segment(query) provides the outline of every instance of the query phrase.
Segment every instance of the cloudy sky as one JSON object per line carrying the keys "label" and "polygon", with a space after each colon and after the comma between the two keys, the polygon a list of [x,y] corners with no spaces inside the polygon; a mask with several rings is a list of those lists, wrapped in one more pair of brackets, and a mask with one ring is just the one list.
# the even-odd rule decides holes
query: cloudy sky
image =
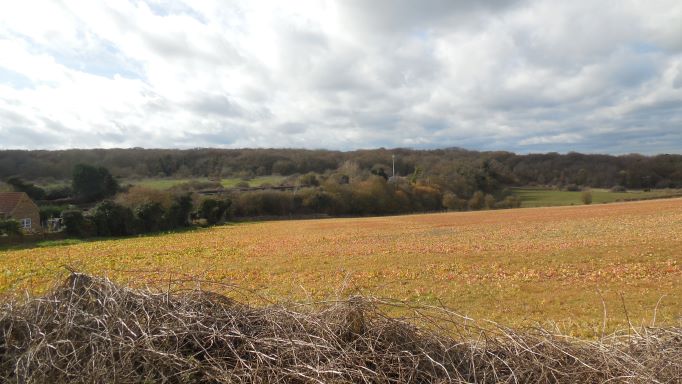
{"label": "cloudy sky", "polygon": [[414,0],[277,0],[106,1],[21,1],[0,4],[0,148],[181,147],[284,147],[344,149],[384,147],[496,149],[520,152],[682,153],[682,0],[520,0],[516,1]]}

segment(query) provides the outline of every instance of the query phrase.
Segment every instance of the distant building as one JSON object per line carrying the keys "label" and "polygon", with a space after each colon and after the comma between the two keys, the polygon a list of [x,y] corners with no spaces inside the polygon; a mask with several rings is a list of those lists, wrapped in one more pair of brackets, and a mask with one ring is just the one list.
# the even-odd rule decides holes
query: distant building
{"label": "distant building", "polygon": [[41,232],[40,215],[39,208],[29,197],[25,192],[0,192],[0,219],[6,220],[11,219],[18,221],[23,231],[28,232]]}

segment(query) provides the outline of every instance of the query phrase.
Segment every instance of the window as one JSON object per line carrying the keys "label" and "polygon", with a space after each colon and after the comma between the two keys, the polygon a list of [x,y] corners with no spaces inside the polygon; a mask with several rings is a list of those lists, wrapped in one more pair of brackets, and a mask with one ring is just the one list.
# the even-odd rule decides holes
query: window
{"label": "window", "polygon": [[21,228],[25,230],[29,230],[31,229],[31,225],[32,223],[30,218],[25,218],[20,220],[20,224]]}

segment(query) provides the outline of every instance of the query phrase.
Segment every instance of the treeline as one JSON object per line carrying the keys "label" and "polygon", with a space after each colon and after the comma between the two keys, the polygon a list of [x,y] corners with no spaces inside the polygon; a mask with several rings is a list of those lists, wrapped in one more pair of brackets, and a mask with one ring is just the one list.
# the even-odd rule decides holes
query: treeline
{"label": "treeline", "polygon": [[505,189],[489,195],[477,190],[470,198],[461,197],[449,191],[445,191],[438,185],[428,184],[422,181],[412,182],[408,179],[401,179],[394,181],[387,181],[384,177],[372,175],[367,178],[349,183],[339,180],[343,175],[337,174],[327,178],[317,186],[305,188],[293,192],[269,190],[233,193],[228,196],[231,208],[229,212],[236,217],[280,216],[291,215],[322,214],[333,216],[349,215],[353,216],[395,214],[419,212],[431,212],[447,210],[469,210],[515,208],[520,206],[520,200]]}
{"label": "treeline", "polygon": [[274,217],[302,215],[355,216],[392,214],[449,210],[471,210],[513,208],[520,206],[520,200],[505,190],[490,195],[477,190],[468,200],[422,180],[406,178],[387,179],[387,177],[370,173],[366,175],[357,175],[351,179],[345,174],[337,172],[327,176],[308,174],[298,178],[307,186],[291,191],[282,191],[269,189],[243,192],[227,191],[217,196],[206,196],[187,191],[183,184],[168,190],[158,190],[135,186],[120,190],[115,196],[110,196],[85,211],[74,206],[41,206],[41,214],[44,218],[61,217],[69,235],[83,237],[123,236],[177,229],[196,225],[203,226],[218,224],[235,218]]}
{"label": "treeline", "polygon": [[98,237],[124,236],[169,230],[192,226],[191,218],[193,207],[192,197],[188,195],[180,195],[172,196],[168,195],[168,205],[152,200],[147,200],[133,206],[126,205],[112,200],[104,200],[85,213],[79,209],[66,209],[60,212],[66,232],[69,236],[85,237],[100,236]]}
{"label": "treeline", "polygon": [[443,186],[459,196],[471,197],[477,190],[488,193],[506,186],[538,184],[556,186],[572,185],[609,188],[616,186],[634,189],[682,187],[682,155],[643,156],[635,154],[620,156],[552,153],[521,155],[508,152],[476,152],[456,148],[432,150],[389,149],[362,150],[346,152],[321,150],[285,149],[197,149],[183,150],[134,148],[49,151],[28,151],[10,150],[0,151],[0,180],[19,174],[25,180],[61,180],[70,179],[75,164],[88,164],[107,168],[117,178],[173,177],[178,178],[201,177],[238,177],[247,178],[272,174],[289,175],[312,173],[323,174],[335,171],[348,162],[356,164],[360,169],[377,172],[382,169],[390,176],[392,171],[391,156],[396,155],[395,168],[397,175],[410,176],[417,173],[419,177]]}

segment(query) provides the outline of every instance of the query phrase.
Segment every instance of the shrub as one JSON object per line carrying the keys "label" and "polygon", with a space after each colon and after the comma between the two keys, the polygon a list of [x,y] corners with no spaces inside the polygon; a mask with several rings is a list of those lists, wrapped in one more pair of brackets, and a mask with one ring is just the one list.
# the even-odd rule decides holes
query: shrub
{"label": "shrub", "polygon": [[15,236],[19,236],[23,235],[20,224],[15,220],[0,220],[0,235]]}
{"label": "shrub", "polygon": [[469,208],[473,210],[478,210],[482,209],[485,203],[484,198],[484,193],[480,191],[476,191],[470,199],[469,198],[468,204]]}
{"label": "shrub", "polygon": [[418,211],[436,211],[442,209],[442,201],[443,197],[441,191],[433,186],[423,185],[415,185],[412,189],[413,194],[412,203],[413,208]]}
{"label": "shrub", "polygon": [[466,210],[467,206],[467,200],[459,198],[456,194],[452,193],[446,193],[443,197],[442,204],[446,209],[459,211]]}
{"label": "shrub", "polygon": [[307,213],[329,213],[333,212],[335,204],[335,200],[333,196],[325,191],[314,189],[303,189],[299,195],[301,198],[301,206]]}
{"label": "shrub", "polygon": [[495,198],[491,195],[490,194],[486,194],[484,198],[484,202],[486,210],[487,209],[491,209],[495,208],[495,202],[496,204]]}
{"label": "shrub", "polygon": [[239,193],[237,201],[234,210],[235,214],[242,216],[286,215],[292,213],[293,205],[293,194],[289,192],[285,192],[268,190],[258,191]]}
{"label": "shrub", "polygon": [[137,219],[138,227],[138,232],[153,232],[158,231],[166,226],[165,224],[164,215],[165,211],[162,205],[158,202],[147,202],[149,203],[144,203],[136,207],[135,211],[135,215]]}
{"label": "shrub", "polygon": [[309,173],[305,175],[304,175],[299,178],[299,183],[303,186],[319,186],[319,181],[314,173]]}
{"label": "shrub", "polygon": [[208,225],[212,225],[221,222],[225,219],[226,215],[231,204],[231,200],[220,200],[208,198],[202,201],[199,207],[198,212],[199,218],[205,219]]}
{"label": "shrub", "polygon": [[39,212],[41,223],[51,218],[60,217],[62,212],[67,208],[65,206],[53,205],[48,205],[44,206],[40,206]]}
{"label": "shrub", "polygon": [[191,194],[183,194],[174,197],[168,210],[166,216],[166,221],[169,228],[186,227],[190,225],[190,221],[189,218],[193,208],[192,198]]}
{"label": "shrub", "polygon": [[583,190],[581,194],[581,200],[584,204],[588,205],[592,203],[592,192],[589,190]]}
{"label": "shrub", "polygon": [[55,187],[50,188],[45,191],[45,200],[52,200],[70,198],[73,194],[73,189],[69,186],[61,186]]}
{"label": "shrub", "polygon": [[124,193],[117,194],[115,201],[116,203],[135,210],[142,205],[152,203],[158,203],[165,210],[170,207],[173,196],[171,192],[138,186],[132,186]]}
{"label": "shrub", "polygon": [[62,221],[65,227],[65,234],[72,236],[77,236],[79,237],[85,235],[85,219],[82,212],[79,210],[66,210],[61,212]]}
{"label": "shrub", "polygon": [[93,210],[92,219],[95,225],[96,234],[99,236],[124,236],[134,234],[135,222],[133,213],[131,209],[107,200],[97,205]]}

